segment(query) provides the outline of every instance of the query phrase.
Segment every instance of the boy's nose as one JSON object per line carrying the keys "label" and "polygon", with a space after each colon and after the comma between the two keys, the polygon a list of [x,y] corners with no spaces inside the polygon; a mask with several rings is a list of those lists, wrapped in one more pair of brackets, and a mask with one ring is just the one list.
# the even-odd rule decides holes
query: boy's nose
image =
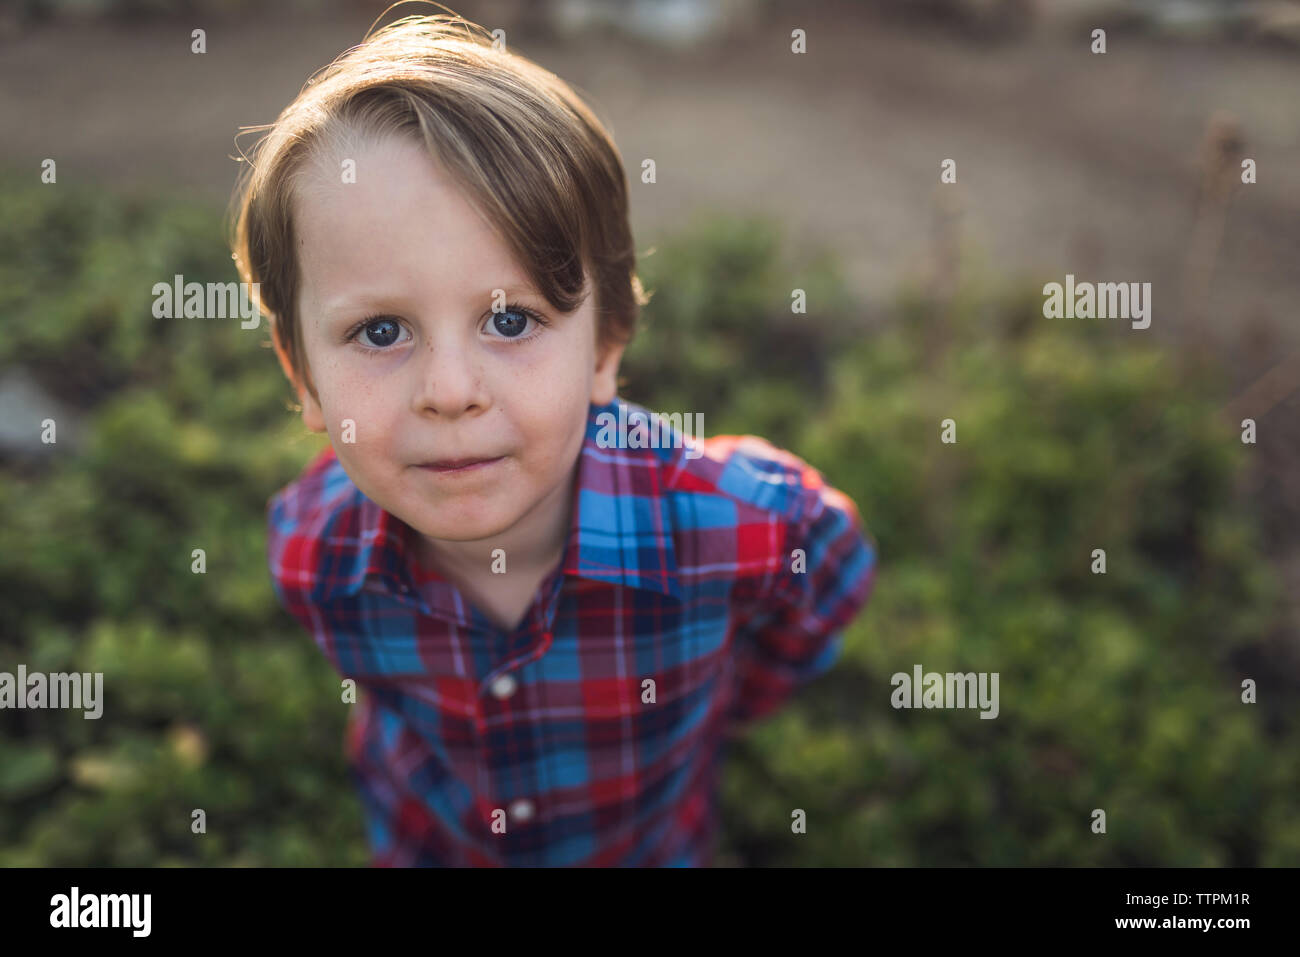
{"label": "boy's nose", "polygon": [[481,368],[471,345],[447,337],[428,346],[419,365],[419,381],[413,395],[413,410],[420,415],[436,414],[443,417],[454,418],[467,413],[485,410],[489,404]]}

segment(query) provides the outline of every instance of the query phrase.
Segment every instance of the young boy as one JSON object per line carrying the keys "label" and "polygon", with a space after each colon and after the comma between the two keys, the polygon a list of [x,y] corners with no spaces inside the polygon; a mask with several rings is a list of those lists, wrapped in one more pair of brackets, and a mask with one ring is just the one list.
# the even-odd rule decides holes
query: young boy
{"label": "young boy", "polygon": [[363,687],[346,735],[376,865],[701,865],[714,852],[716,773],[728,734],[780,705],[797,686],[831,667],[847,626],[870,592],[876,561],[854,505],[799,459],[753,436],[688,437],[669,427],[651,441],[609,428],[646,413],[616,396],[618,364],[647,299],[637,278],[623,166],[609,135],[569,86],[529,61],[493,48],[482,30],[442,16],[400,20],[339,59],[302,91],[264,137],[241,186],[234,254],[245,282],[258,283],[279,359],[300,398],[304,423],[332,444],[269,504],[269,562],[277,594],[343,676]]}

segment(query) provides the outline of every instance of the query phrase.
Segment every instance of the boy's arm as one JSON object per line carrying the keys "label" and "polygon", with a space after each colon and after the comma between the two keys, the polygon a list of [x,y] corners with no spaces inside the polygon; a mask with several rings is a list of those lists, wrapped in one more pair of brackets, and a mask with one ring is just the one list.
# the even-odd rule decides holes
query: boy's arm
{"label": "boy's arm", "polygon": [[737,660],[736,691],[726,730],[731,736],[778,709],[801,685],[826,672],[841,655],[845,629],[866,602],[874,584],[876,565],[875,542],[866,534],[856,506],[847,496],[821,481],[820,475],[810,468],[800,494],[802,501],[801,517],[787,525],[780,573],[735,634]]}

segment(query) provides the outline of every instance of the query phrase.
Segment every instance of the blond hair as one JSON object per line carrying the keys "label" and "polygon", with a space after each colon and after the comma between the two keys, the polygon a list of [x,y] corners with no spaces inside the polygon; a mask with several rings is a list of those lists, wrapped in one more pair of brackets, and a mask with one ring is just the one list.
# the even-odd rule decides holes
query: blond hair
{"label": "blond hair", "polygon": [[635,254],[628,217],[627,185],[621,159],[609,133],[573,90],[557,76],[525,58],[495,48],[485,29],[455,16],[405,17],[375,32],[312,78],[278,117],[255,147],[236,189],[231,247],[242,280],[259,285],[259,306],[270,322],[275,350],[292,384],[318,399],[306,363],[301,336],[293,204],[297,179],[312,158],[347,137],[399,134],[418,139],[488,218],[538,291],[559,313],[569,312],[581,305],[588,275],[595,293],[598,348],[631,341],[641,308],[649,301],[635,272]]}

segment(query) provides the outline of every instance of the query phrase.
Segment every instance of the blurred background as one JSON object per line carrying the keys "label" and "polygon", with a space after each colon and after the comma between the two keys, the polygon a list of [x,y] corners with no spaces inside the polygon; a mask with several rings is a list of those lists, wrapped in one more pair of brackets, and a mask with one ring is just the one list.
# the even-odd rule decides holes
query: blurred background
{"label": "blurred background", "polygon": [[[724,773],[724,865],[1300,865],[1300,322],[1300,3],[1213,0],[533,1],[447,4],[576,86],[612,130],[628,168],[642,276],[654,295],[625,366],[624,397],[656,409],[703,411],[707,434],[757,432],[803,456],[855,500],[880,550],[880,581],[835,670],[743,739]],[[264,503],[322,446],[300,426],[262,325],[153,319],[151,286],[178,273],[196,281],[236,281],[222,221],[237,176],[238,128],[271,122],[311,74],[361,38],[388,3],[365,0],[16,0],[0,9],[0,672],[104,671],[103,718],[87,722],[78,711],[0,711],[0,865],[365,865],[360,811],[343,762],[338,680],[309,638],[275,603],[265,565]],[[1069,273],[1084,281],[1151,282],[1153,323],[1044,319],[1042,286]],[[999,672],[1002,713],[893,710],[890,675],[928,670]],[[190,833],[191,808],[207,810],[207,834]],[[794,807],[808,812],[808,834],[790,834]],[[44,418],[57,419],[57,445],[39,441]],[[808,314],[790,313],[794,288],[807,290]],[[944,418],[957,421],[957,444],[939,443]],[[657,183],[640,183],[642,159],[656,160]],[[191,573],[192,549],[206,550],[207,574]],[[1107,574],[1092,574],[1093,548],[1106,549]],[[207,53],[191,54],[192,29],[205,29]],[[1256,161],[1257,183],[1241,183],[1242,159]],[[1091,832],[1094,808],[1107,811],[1107,834]],[[1257,682],[1258,703],[1241,702],[1243,679]],[[940,184],[940,163],[951,158],[958,182]],[[807,53],[790,52],[794,29],[806,30]],[[1256,420],[1256,443],[1242,443],[1242,419]],[[41,182],[44,159],[57,160],[57,182]],[[1106,30],[1106,54],[1091,53],[1095,28]],[[437,11],[409,3],[388,16]]]}

